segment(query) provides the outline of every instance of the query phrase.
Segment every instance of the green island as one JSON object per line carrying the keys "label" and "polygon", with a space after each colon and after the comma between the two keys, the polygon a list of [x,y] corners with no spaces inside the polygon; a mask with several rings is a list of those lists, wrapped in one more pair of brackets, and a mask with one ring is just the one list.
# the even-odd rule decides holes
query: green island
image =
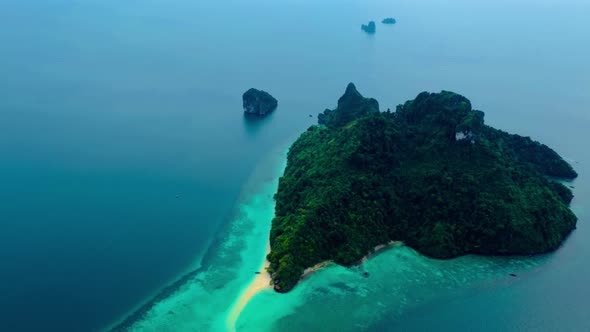
{"label": "green island", "polygon": [[351,82],[334,110],[327,110],[318,116],[318,125],[312,126],[295,141],[288,152],[287,166],[276,193],[276,209],[270,236],[269,271],[276,291],[287,292],[297,284],[305,269],[328,260],[346,266],[357,264],[377,246],[398,240],[428,256],[438,258],[450,258],[466,254],[499,255],[526,255],[543,253],[556,249],[576,225],[577,219],[568,206],[574,194],[557,179],[573,179],[578,175],[569,164],[550,148],[529,138],[507,133],[484,124],[484,112],[473,110],[468,99],[452,92],[420,93],[415,99],[397,107],[396,112],[380,112],[378,101],[363,97]]}

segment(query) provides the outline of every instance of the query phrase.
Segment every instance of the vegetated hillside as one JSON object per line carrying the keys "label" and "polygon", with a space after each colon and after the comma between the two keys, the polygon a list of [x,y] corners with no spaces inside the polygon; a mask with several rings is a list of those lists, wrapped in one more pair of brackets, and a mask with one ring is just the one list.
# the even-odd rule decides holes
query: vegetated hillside
{"label": "vegetated hillside", "polygon": [[288,164],[276,195],[276,212],[271,231],[270,271],[277,291],[288,291],[297,283],[305,268],[328,259],[343,265],[355,264],[377,245],[393,240],[400,240],[426,255],[439,258],[448,258],[469,253],[488,254],[535,254],[554,250],[575,227],[577,219],[568,206],[573,196],[569,189],[548,177],[573,178],[578,174],[558,154],[546,146],[525,137],[510,134],[484,125],[484,112],[473,110],[468,99],[452,92],[424,93],[398,107],[396,112],[380,112],[377,100],[364,98],[351,83],[334,110],[327,110],[317,118],[320,125],[310,127],[292,146],[288,154]]}

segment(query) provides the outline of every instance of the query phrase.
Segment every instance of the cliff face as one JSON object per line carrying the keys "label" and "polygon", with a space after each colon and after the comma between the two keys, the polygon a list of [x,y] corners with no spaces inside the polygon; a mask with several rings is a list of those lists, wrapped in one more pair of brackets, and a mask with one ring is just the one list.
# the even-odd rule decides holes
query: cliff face
{"label": "cliff face", "polygon": [[350,83],[347,87],[345,93],[338,101],[336,109],[332,110],[327,109],[318,115],[318,123],[331,128],[335,128],[343,126],[358,118],[371,114],[375,114],[379,113],[379,104],[375,99],[369,98],[364,98],[357,90],[354,84]]}
{"label": "cliff face", "polygon": [[549,148],[528,138],[509,134],[485,125],[483,112],[473,110],[468,99],[452,92],[424,93],[398,107],[396,112],[380,113],[377,101],[362,96],[351,83],[335,110],[327,110],[317,118],[321,126],[313,126],[292,145],[288,155],[288,164],[276,195],[276,213],[271,232],[270,270],[277,290],[288,291],[296,284],[304,269],[329,259],[344,265],[354,264],[377,245],[393,240],[401,240],[421,252],[432,257],[447,258],[469,253],[488,254],[534,254],[556,249],[567,235],[575,228],[576,218],[568,207],[572,195],[570,189],[546,177],[574,178],[577,174],[559,155]]}
{"label": "cliff face", "polygon": [[260,116],[264,116],[273,111],[277,108],[278,104],[277,100],[268,93],[264,91],[251,88],[243,94],[243,107],[245,114]]}

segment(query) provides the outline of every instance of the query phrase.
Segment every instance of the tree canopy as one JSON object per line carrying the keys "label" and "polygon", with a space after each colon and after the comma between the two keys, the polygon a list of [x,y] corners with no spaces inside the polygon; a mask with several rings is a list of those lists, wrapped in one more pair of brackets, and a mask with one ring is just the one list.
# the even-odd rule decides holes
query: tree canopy
{"label": "tree canopy", "polygon": [[484,112],[473,110],[469,99],[451,92],[421,93],[415,99],[397,107],[395,112],[380,112],[377,100],[364,98],[351,83],[334,110],[327,110],[318,117],[319,125],[311,127],[294,142],[289,151],[287,166],[276,193],[276,212],[271,231],[270,271],[277,291],[289,291],[297,282],[305,269],[327,259],[346,266],[355,264],[376,246],[392,240],[400,240],[426,255],[439,258],[448,258],[469,253],[486,254],[535,254],[554,250],[575,227],[577,219],[568,207],[573,195],[569,189],[551,178],[574,178],[578,174],[554,150],[529,138],[507,133],[484,125]]}

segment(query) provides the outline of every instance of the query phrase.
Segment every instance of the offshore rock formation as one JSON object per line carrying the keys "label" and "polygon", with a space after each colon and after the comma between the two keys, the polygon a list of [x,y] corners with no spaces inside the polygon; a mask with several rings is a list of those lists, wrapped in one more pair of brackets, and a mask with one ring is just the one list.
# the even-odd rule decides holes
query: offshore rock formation
{"label": "offshore rock formation", "polygon": [[370,21],[367,25],[363,24],[361,27],[362,30],[369,34],[374,34],[376,31],[376,25],[374,21]]}
{"label": "offshore rock formation", "polygon": [[484,125],[484,112],[473,110],[468,99],[452,92],[424,93],[398,107],[395,112],[380,112],[377,100],[363,97],[351,83],[334,110],[327,110],[318,116],[319,126],[311,126],[290,148],[287,166],[276,195],[276,209],[271,232],[270,271],[276,290],[284,292],[294,287],[305,269],[328,259],[343,265],[355,264],[377,246],[398,239],[424,254],[435,258],[448,258],[470,253],[495,255],[536,254],[556,249],[575,227],[577,219],[568,206],[573,197],[571,190],[550,178],[575,178],[578,174],[554,150],[529,138],[510,134]]}
{"label": "offshore rock formation", "polygon": [[245,114],[249,115],[264,116],[273,111],[277,108],[278,104],[277,100],[268,93],[264,91],[251,88],[243,94],[243,107]]}
{"label": "offshore rock formation", "polygon": [[386,18],[382,20],[382,23],[385,24],[396,24],[396,22],[397,22],[395,18]]}

